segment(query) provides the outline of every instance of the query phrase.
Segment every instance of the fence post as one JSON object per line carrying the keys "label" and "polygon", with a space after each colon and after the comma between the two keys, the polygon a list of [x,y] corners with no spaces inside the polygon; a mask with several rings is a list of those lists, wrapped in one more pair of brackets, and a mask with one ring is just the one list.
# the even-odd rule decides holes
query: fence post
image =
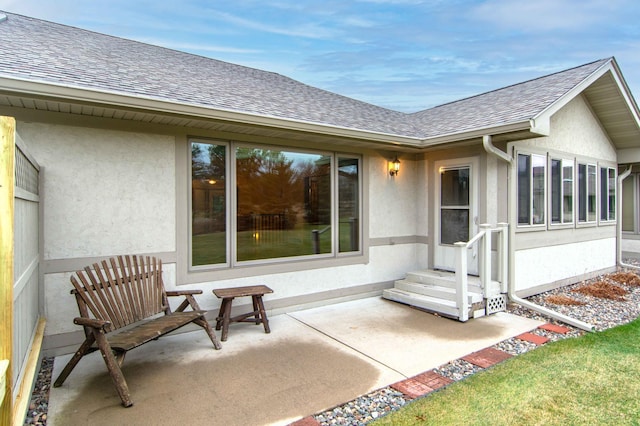
{"label": "fence post", "polygon": [[0,402],[0,424],[5,425],[13,424],[13,362],[12,358],[13,342],[13,291],[14,273],[13,269],[14,251],[13,241],[14,237],[14,193],[15,141],[15,118],[0,116],[0,360],[9,360],[3,382],[4,388],[1,394],[5,396]]}
{"label": "fence post", "polygon": [[467,243],[463,242],[455,242],[456,250],[456,265],[455,269],[456,289],[456,303],[458,310],[458,316],[460,321],[464,322],[468,320],[469,310],[467,278],[468,280],[467,271]]}

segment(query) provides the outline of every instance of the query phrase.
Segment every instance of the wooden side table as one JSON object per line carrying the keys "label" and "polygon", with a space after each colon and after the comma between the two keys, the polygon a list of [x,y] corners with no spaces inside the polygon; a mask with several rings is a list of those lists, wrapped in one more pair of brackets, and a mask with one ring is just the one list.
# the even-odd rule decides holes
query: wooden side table
{"label": "wooden side table", "polygon": [[[257,324],[263,323],[265,333],[270,333],[269,325],[262,298],[263,294],[273,293],[273,290],[264,285],[259,285],[255,286],[250,286],[216,289],[212,291],[217,297],[222,299],[219,313],[216,319],[216,330],[222,329],[221,341],[227,341],[228,329],[230,323],[239,322],[251,322]],[[237,297],[244,297],[247,296],[252,296],[253,311],[233,317],[230,316],[233,299]]]}

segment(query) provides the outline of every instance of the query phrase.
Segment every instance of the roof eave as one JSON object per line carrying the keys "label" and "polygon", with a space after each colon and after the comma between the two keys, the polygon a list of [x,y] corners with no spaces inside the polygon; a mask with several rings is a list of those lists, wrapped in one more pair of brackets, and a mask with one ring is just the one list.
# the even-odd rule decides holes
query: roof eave
{"label": "roof eave", "polygon": [[424,138],[422,145],[424,148],[467,140],[481,138],[486,135],[492,135],[492,136],[525,131],[529,131],[533,133],[537,133],[534,129],[532,121],[527,119],[521,121],[513,122],[497,126],[490,126],[478,128],[469,131],[455,132],[439,136]]}
{"label": "roof eave", "polygon": [[333,125],[252,113],[243,112],[227,109],[215,108],[156,99],[142,96],[125,95],[121,93],[41,82],[4,76],[0,76],[0,90],[12,92],[17,95],[53,98],[68,101],[98,104],[111,107],[117,107],[188,116],[197,118],[218,120],[304,132],[318,133],[345,138],[365,139],[374,143],[386,144],[390,147],[401,146],[420,148],[422,144],[422,139],[415,137]]}
{"label": "roof eave", "polygon": [[593,84],[606,73],[610,71],[620,90],[626,104],[631,112],[639,128],[640,126],[640,112],[628,87],[614,58],[611,58],[591,74],[549,106],[532,118],[532,131],[542,134],[548,135],[550,130],[551,117],[573,99]]}

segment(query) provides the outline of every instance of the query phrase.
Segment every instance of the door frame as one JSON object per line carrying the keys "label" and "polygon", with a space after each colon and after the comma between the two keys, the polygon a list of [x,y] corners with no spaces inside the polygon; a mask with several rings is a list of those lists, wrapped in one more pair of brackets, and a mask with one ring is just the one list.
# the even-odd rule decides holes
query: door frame
{"label": "door frame", "polygon": [[[469,194],[469,240],[478,232],[479,192],[479,164],[480,162],[478,157],[465,157],[461,158],[435,161],[434,166],[434,170],[433,174],[435,183],[433,225],[434,225],[433,254],[433,265],[435,269],[439,269],[451,271],[455,271],[455,246],[447,244],[445,245],[440,244],[440,238],[441,234],[440,230],[441,196],[442,183],[441,179],[442,173],[445,170],[464,168],[469,168],[469,179],[470,183]],[[475,245],[467,257],[468,261],[467,269],[469,274],[478,274],[478,257],[477,248]]]}

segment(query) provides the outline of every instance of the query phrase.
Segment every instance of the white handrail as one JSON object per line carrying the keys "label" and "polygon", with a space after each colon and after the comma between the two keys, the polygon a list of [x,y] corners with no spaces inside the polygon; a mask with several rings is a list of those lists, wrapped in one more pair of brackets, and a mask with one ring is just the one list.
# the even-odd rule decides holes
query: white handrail
{"label": "white handrail", "polygon": [[488,293],[492,290],[491,282],[492,280],[492,235],[495,231],[500,234],[499,244],[497,249],[498,261],[497,279],[500,284],[501,292],[506,293],[507,284],[506,280],[508,268],[508,260],[504,257],[507,253],[507,239],[506,230],[509,228],[507,224],[500,223],[497,227],[493,227],[489,224],[484,224],[480,225],[480,231],[467,242],[458,242],[454,244],[456,247],[456,265],[455,269],[456,287],[456,303],[458,311],[459,320],[464,321],[468,320],[469,311],[468,292],[467,259],[467,249],[471,248],[474,244],[478,243],[479,247],[479,257],[480,259],[478,271],[480,279],[481,288],[483,289],[483,297],[487,298],[493,295]]}

